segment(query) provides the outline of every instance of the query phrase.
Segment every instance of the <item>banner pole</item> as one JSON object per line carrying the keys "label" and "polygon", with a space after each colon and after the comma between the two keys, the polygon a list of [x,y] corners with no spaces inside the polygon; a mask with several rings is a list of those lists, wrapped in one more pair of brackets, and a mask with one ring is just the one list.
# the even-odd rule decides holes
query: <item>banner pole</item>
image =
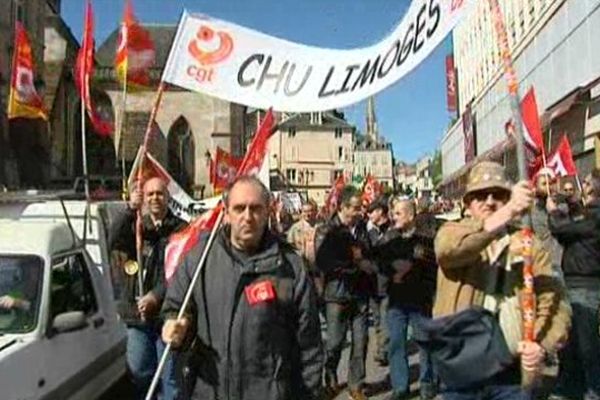
{"label": "banner pole", "polygon": [[[519,180],[523,181],[528,179],[526,168],[527,158],[525,149],[520,104],[518,81],[508,40],[508,36],[502,11],[498,0],[487,0],[490,6],[492,19],[496,34],[497,41],[500,48],[505,77],[508,85],[508,91],[511,109],[515,123],[515,132],[517,157],[518,161]],[[536,299],[534,285],[532,249],[533,239],[532,222],[530,213],[526,213],[522,219],[523,226],[522,230],[523,240],[522,256],[524,260],[523,273],[523,293],[521,301],[523,329],[523,341],[528,342],[535,342]],[[524,386],[532,386],[537,374],[524,372]]]}
{"label": "banner pole", "polygon": [[[137,189],[144,191],[143,190],[143,171],[146,153],[152,131],[152,127],[156,117],[158,109],[161,103],[165,85],[164,81],[161,79],[157,92],[143,140],[142,149],[140,157],[140,164],[138,170],[136,183]],[[142,255],[143,245],[143,226],[142,211],[140,207],[136,213],[136,260],[138,264],[137,281],[139,296],[143,296],[143,259]]]}

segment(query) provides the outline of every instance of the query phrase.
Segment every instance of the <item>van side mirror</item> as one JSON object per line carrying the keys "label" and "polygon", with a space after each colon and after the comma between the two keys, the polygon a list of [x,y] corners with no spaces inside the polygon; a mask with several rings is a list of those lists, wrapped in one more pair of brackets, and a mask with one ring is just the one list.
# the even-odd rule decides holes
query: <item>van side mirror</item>
{"label": "van side mirror", "polygon": [[59,314],[53,319],[52,326],[52,333],[63,333],[78,330],[87,327],[87,320],[85,315],[83,311],[73,311]]}

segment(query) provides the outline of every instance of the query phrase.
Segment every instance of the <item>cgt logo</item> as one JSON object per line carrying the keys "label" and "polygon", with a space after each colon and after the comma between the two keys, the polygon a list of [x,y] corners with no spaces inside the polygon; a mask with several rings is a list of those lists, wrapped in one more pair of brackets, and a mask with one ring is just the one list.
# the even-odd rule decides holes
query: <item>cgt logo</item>
{"label": "cgt logo", "polygon": [[230,55],[234,48],[234,43],[231,35],[226,32],[220,31],[216,31],[207,26],[202,25],[198,30],[195,37],[191,39],[188,45],[188,52],[200,65],[190,65],[187,70],[188,75],[200,83],[212,82],[214,77],[215,71],[213,66],[226,60]]}

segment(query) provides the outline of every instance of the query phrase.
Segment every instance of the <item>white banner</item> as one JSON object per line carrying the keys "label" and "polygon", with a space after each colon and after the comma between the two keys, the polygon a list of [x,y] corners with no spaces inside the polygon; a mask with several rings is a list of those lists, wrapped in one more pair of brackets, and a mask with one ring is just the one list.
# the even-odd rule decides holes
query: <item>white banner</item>
{"label": "white banner", "polygon": [[476,0],[413,0],[403,19],[391,34],[379,43],[368,47],[349,50],[341,50],[313,47],[284,40],[228,22],[201,15],[184,12],[164,72],[165,81],[193,91],[200,92],[229,101],[261,109],[272,107],[277,111],[296,112],[321,111],[339,108],[361,101],[395,83],[422,62],[448,34],[467,11],[475,5]]}

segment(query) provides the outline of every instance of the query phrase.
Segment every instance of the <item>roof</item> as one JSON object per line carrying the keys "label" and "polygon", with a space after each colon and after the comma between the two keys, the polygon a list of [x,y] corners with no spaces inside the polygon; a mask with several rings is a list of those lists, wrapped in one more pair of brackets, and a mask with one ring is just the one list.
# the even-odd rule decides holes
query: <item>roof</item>
{"label": "roof", "polygon": [[337,116],[332,112],[324,112],[322,115],[322,124],[315,124],[311,123],[310,113],[304,113],[294,116],[281,124],[280,128],[285,128],[294,127],[298,129],[307,128],[315,129],[316,128],[322,129],[335,128],[343,128],[351,130],[356,128],[343,119]]}
{"label": "roof", "polygon": [[[142,24],[140,25],[147,29],[154,44],[156,53],[156,59],[155,68],[162,69],[166,63],[177,28],[176,24],[169,25],[157,24]],[[100,67],[113,67],[116,51],[119,32],[120,27],[117,27],[100,46],[96,53],[96,61]]]}
{"label": "roof", "polygon": [[16,220],[0,219],[0,253],[20,254],[18,253],[45,255],[65,251],[73,247],[74,244],[69,227],[65,222],[43,222],[30,220],[26,221],[20,220]]}

